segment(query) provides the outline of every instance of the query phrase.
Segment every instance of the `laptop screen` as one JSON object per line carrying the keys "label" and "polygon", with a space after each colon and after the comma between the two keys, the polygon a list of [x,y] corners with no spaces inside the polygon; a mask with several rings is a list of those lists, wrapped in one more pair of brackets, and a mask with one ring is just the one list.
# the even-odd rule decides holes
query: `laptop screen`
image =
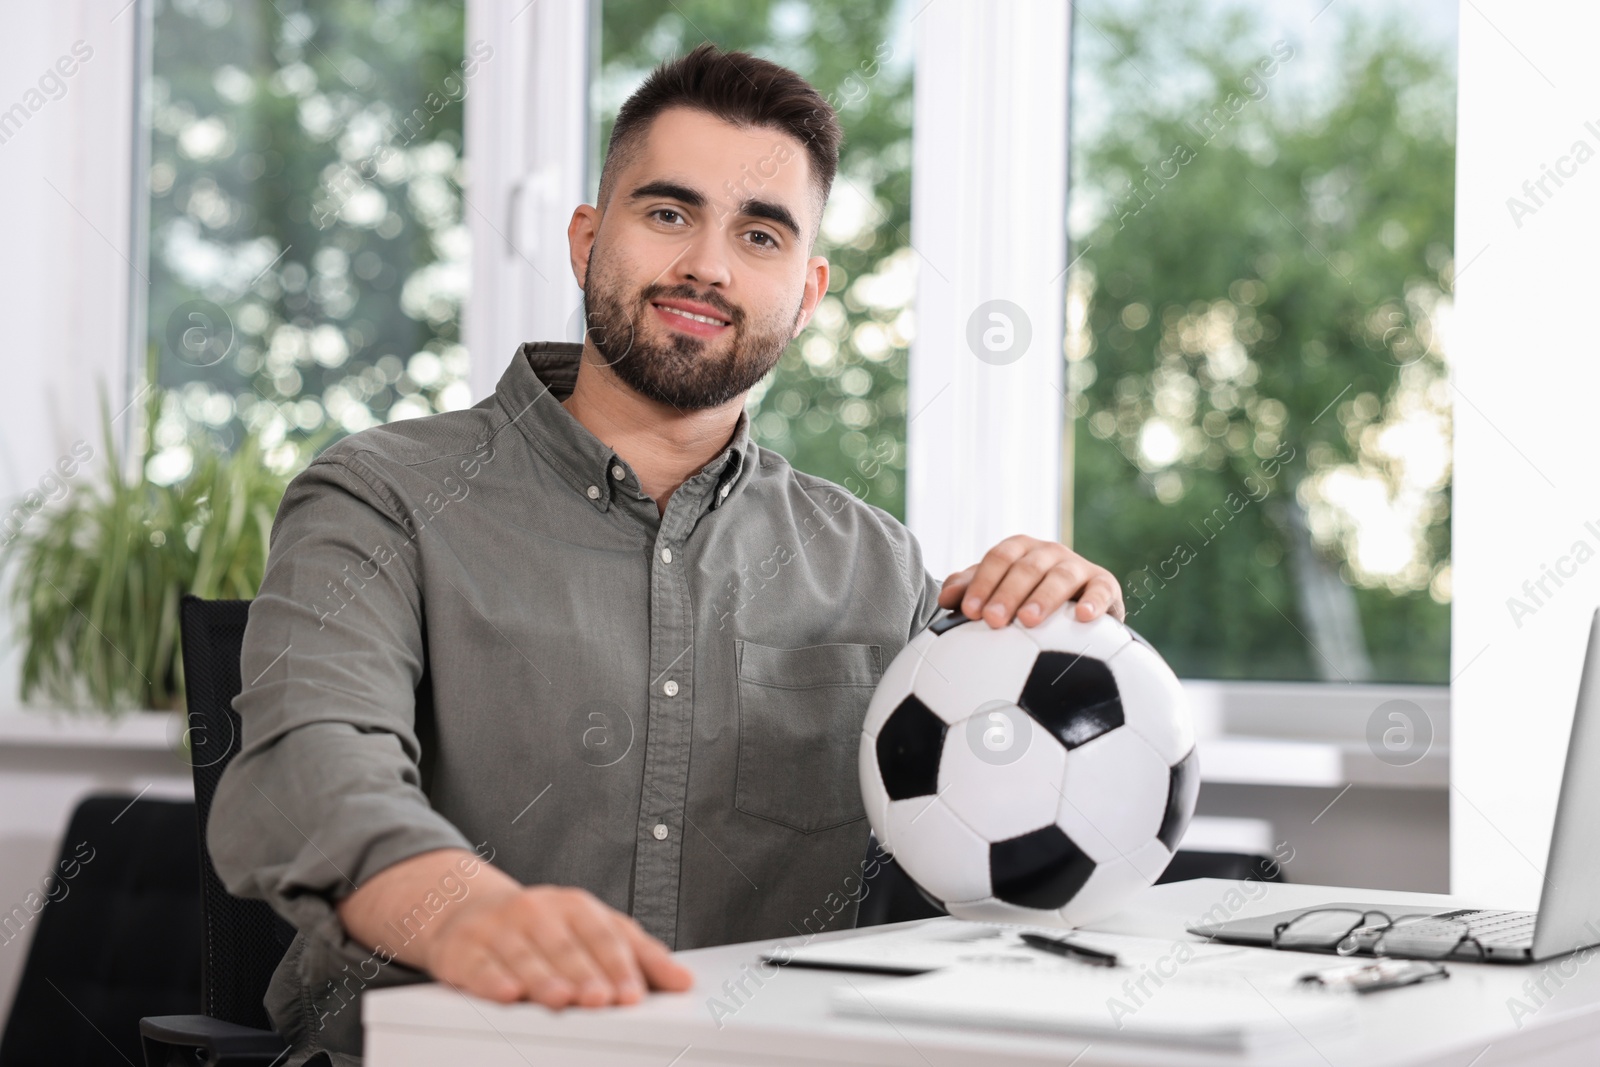
{"label": "laptop screen", "polygon": [[1571,731],[1557,811],[1543,883],[1533,950],[1534,959],[1543,959],[1600,942],[1600,815],[1600,690],[1600,609],[1593,616]]}

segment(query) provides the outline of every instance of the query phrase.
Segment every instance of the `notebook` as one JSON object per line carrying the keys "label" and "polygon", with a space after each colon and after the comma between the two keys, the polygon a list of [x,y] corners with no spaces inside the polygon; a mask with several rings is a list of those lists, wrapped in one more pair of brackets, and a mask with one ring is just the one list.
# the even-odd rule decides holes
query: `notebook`
{"label": "notebook", "polygon": [[967,963],[916,976],[883,981],[842,983],[830,993],[829,1009],[836,1014],[906,1023],[1052,1033],[1089,1039],[1156,1042],[1206,1050],[1250,1052],[1309,1042],[1315,1047],[1355,1032],[1356,1020],[1353,998],[1340,993],[1296,988],[1292,972],[1191,963],[1157,985],[1147,978],[1142,988],[1132,984],[1142,972],[1128,967],[1104,968],[1063,963],[1053,967],[1026,967],[992,963]]}
{"label": "notebook", "polygon": [[[813,943],[795,948],[784,947],[763,954],[762,959],[783,965],[897,975],[916,975],[952,965],[974,962],[1018,962],[1024,965],[1044,962],[1049,958],[1021,943],[1018,934],[1024,931],[1058,936],[1064,932],[1059,928],[1028,925],[972,922],[940,916],[911,926],[890,928],[878,933],[862,933],[854,937]],[[1172,953],[1174,941],[1084,930],[1072,931],[1073,940],[1088,947],[1125,955],[1136,965],[1147,956],[1152,963]],[[1190,955],[1195,959],[1243,955],[1239,947],[1188,942]]]}

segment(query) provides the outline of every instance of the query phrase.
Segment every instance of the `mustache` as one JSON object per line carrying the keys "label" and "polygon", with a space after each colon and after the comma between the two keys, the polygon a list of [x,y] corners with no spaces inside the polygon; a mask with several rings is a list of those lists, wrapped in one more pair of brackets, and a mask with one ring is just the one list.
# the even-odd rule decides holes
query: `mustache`
{"label": "mustache", "polygon": [[699,293],[686,286],[650,286],[642,293],[642,301],[648,303],[665,299],[675,299],[700,303],[714,309],[736,327],[741,326],[744,317],[743,312],[715,293]]}

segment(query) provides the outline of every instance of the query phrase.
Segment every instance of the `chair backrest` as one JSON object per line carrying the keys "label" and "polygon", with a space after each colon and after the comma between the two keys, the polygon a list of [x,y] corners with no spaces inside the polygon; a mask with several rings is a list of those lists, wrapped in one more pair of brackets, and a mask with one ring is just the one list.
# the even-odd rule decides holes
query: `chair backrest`
{"label": "chair backrest", "polygon": [[241,723],[231,703],[241,690],[240,657],[250,601],[209,601],[190,595],[182,599],[180,619],[188,714],[188,733],[198,822],[203,930],[202,1011],[206,1016],[259,1029],[273,1029],[262,1002],[270,979],[295,934],[295,930],[263,901],[239,899],[228,893],[215,871],[206,841],[206,829],[212,801],[223,770],[241,748]]}
{"label": "chair backrest", "polygon": [[77,805],[66,828],[58,859],[41,881],[30,878],[27,896],[5,902],[10,909],[0,916],[0,951],[18,952],[30,932],[31,941],[0,1046],[0,1067],[38,1067],[45,1064],[120,1064],[140,1058],[139,1019],[146,1015],[191,1011],[201,984],[199,890],[192,876],[198,851],[191,833],[195,807],[189,802],[129,794],[90,794]]}

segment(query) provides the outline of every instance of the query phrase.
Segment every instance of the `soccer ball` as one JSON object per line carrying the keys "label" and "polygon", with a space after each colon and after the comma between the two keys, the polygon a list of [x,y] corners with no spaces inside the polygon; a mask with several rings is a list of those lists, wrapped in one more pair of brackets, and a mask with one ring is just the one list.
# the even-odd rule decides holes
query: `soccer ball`
{"label": "soccer ball", "polygon": [[1014,622],[998,630],[955,611],[940,616],[910,642],[884,672],[865,716],[859,767],[865,809],[879,842],[929,900],[959,919],[1075,927],[1117,911],[1129,893],[1153,884],[1167,866],[1193,814],[1200,782],[1194,734],[1181,684],[1146,640],[1109,615],[1080,623],[1070,602],[1033,628]]}

